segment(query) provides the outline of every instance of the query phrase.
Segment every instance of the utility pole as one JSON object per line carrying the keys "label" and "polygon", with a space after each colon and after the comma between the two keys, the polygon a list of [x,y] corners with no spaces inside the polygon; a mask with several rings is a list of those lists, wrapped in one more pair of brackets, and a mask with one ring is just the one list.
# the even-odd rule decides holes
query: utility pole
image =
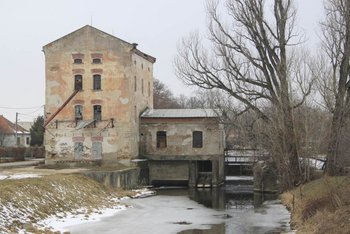
{"label": "utility pole", "polygon": [[15,134],[16,146],[18,146],[18,112],[16,112],[16,116],[15,127]]}

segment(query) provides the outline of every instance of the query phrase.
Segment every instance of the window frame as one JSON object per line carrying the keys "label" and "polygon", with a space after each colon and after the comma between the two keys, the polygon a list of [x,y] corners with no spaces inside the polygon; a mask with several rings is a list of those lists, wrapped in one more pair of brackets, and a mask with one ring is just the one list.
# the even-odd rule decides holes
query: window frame
{"label": "window frame", "polygon": [[168,148],[167,147],[167,132],[165,131],[157,131],[156,134],[156,145],[158,149]]}
{"label": "window frame", "polygon": [[102,90],[102,76],[99,74],[94,74],[93,77],[93,90],[96,91]]}
{"label": "window frame", "polygon": [[192,148],[203,148],[203,131],[193,131],[192,134]]}
{"label": "window frame", "polygon": [[[78,74],[74,75],[74,90],[77,90],[82,91],[83,89],[83,76],[81,74]],[[80,84],[78,83],[79,81],[80,79]]]}
{"label": "window frame", "polygon": [[[83,105],[75,105],[74,108],[74,115],[75,121],[79,121],[83,120]],[[78,111],[80,111],[80,117],[77,115]]]}
{"label": "window frame", "polygon": [[100,58],[92,58],[92,64],[102,64],[102,59]]}
{"label": "window frame", "polygon": [[83,64],[83,59],[81,58],[74,58],[73,60],[73,64]]}
{"label": "window frame", "polygon": [[100,105],[93,105],[93,120],[97,121],[101,121],[102,119],[102,106]]}

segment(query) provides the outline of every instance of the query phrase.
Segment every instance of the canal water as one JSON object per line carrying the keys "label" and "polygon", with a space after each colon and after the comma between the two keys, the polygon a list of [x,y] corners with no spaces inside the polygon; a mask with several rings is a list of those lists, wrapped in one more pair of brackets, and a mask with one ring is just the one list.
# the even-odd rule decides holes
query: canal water
{"label": "canal water", "polygon": [[102,220],[98,222],[75,226],[69,228],[71,233],[136,233],[162,234],[169,233],[192,234],[203,234],[248,233],[256,234],[269,233],[287,233],[291,232],[289,223],[290,219],[290,214],[274,195],[263,195],[259,193],[253,193],[253,189],[250,180],[246,178],[238,181],[236,178],[227,182],[226,185],[216,189],[205,188],[205,189],[166,188],[157,190],[157,196],[140,199],[130,200],[126,201],[132,208],[122,211],[111,217]]}

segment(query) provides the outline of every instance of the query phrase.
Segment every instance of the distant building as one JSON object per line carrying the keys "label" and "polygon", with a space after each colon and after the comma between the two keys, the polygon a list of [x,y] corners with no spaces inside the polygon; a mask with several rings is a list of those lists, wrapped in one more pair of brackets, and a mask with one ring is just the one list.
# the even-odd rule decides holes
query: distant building
{"label": "distant building", "polygon": [[[7,119],[2,115],[0,115],[0,147],[12,147],[19,146],[26,147],[30,146],[30,134],[29,130],[26,129],[19,125],[17,125],[13,123]],[[17,140],[16,137],[16,128],[17,130]]]}

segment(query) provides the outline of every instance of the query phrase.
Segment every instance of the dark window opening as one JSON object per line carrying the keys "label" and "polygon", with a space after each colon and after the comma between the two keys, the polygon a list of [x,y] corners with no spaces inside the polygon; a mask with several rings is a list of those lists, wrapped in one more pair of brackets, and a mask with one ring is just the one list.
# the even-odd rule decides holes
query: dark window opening
{"label": "dark window opening", "polygon": [[75,120],[78,121],[83,120],[83,106],[81,105],[76,105],[75,108]]}
{"label": "dark window opening", "polygon": [[144,92],[144,80],[142,78],[142,85],[141,90],[142,88],[142,95]]}
{"label": "dark window opening", "polygon": [[157,134],[157,148],[166,148],[167,146],[167,136],[166,131],[158,131]]}
{"label": "dark window opening", "polygon": [[75,75],[74,80],[74,89],[77,90],[82,90],[82,85],[83,87],[82,81],[83,83],[82,79],[82,75]]}
{"label": "dark window opening", "polygon": [[98,64],[102,63],[102,60],[99,58],[94,58],[92,61],[93,64]]}
{"label": "dark window opening", "polygon": [[212,162],[208,160],[204,160],[206,161],[197,161],[197,166],[198,172],[212,172]]}
{"label": "dark window opening", "polygon": [[134,77],[134,90],[136,93],[137,89],[137,80],[135,75]]}
{"label": "dark window opening", "polygon": [[26,144],[29,145],[30,143],[30,138],[28,137],[26,137]]}
{"label": "dark window opening", "polygon": [[74,64],[82,64],[83,62],[81,58],[78,58],[74,59]]}
{"label": "dark window opening", "polygon": [[101,90],[101,75],[93,75],[93,90]]}
{"label": "dark window opening", "polygon": [[94,117],[93,115],[94,119],[94,120],[98,121],[102,120],[102,109],[100,105],[96,105],[94,106],[93,107],[93,111]]}
{"label": "dark window opening", "polygon": [[193,134],[193,148],[202,148],[203,146],[203,135],[202,131],[194,131]]}

